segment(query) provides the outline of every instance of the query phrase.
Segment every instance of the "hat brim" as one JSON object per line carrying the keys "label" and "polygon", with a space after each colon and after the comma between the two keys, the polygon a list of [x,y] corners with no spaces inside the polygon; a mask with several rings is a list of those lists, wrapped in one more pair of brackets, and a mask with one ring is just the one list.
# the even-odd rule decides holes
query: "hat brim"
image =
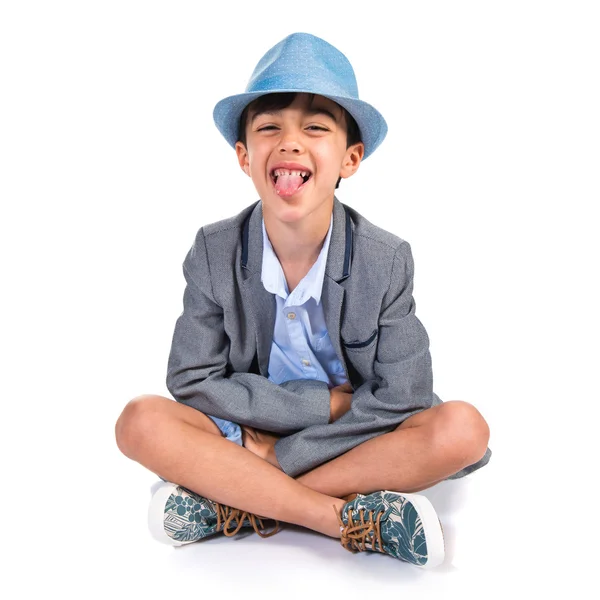
{"label": "hat brim", "polygon": [[[340,96],[325,94],[319,94],[335,102],[348,111],[357,122],[365,149],[363,160],[367,158],[383,141],[387,133],[387,123],[381,114],[371,105],[361,100]],[[249,92],[227,97],[217,103],[213,112],[214,123],[229,144],[234,148],[238,138],[239,120],[244,109],[248,104],[257,98],[268,94],[293,92],[300,93],[317,93],[312,90],[292,89],[277,89],[267,91]]]}

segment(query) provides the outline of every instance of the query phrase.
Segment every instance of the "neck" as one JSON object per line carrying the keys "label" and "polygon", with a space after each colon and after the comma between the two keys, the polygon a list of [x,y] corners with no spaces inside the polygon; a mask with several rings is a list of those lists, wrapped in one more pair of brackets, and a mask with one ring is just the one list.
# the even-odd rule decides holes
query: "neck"
{"label": "neck", "polygon": [[282,265],[307,266],[312,266],[316,261],[322,248],[329,229],[333,207],[333,200],[330,204],[323,206],[323,210],[315,211],[301,220],[288,223],[278,220],[267,209],[265,212],[263,204],[263,216],[267,233],[269,240],[278,259]]}

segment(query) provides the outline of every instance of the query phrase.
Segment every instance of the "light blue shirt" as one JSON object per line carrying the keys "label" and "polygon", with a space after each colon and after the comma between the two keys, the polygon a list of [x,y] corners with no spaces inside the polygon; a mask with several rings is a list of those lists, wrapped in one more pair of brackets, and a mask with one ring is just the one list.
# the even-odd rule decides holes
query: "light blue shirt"
{"label": "light blue shirt", "polygon": [[[306,275],[290,295],[282,267],[273,249],[267,234],[263,219],[262,223],[263,239],[263,256],[261,280],[266,290],[275,294],[277,305],[273,341],[271,348],[269,366],[269,380],[279,385],[285,381],[300,379],[312,379],[327,382],[330,388],[347,382],[342,364],[339,360],[332,345],[327,330],[322,305],[320,301],[333,222],[333,212],[328,233],[317,260]],[[231,421],[208,415],[215,422],[226,438],[243,447],[243,438],[240,425]]]}
{"label": "light blue shirt", "polygon": [[261,280],[266,290],[274,294],[277,304],[273,340],[270,354],[268,379],[279,385],[287,380],[312,379],[327,382],[330,388],[345,383],[347,379],[341,362],[338,358],[330,340],[325,321],[323,307],[320,301],[333,222],[332,212],[328,233],[317,260],[305,276],[290,294],[282,267],[274,251],[267,234],[263,218],[262,224],[263,236],[263,255]]}

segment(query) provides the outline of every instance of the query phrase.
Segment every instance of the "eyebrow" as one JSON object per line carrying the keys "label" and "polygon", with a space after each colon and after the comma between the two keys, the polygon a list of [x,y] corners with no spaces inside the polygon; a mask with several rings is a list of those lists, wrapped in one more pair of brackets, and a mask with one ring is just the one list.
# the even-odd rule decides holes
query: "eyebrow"
{"label": "eyebrow", "polygon": [[[310,108],[305,111],[308,116],[323,115],[327,116],[332,119],[336,123],[338,123],[338,119],[336,117],[332,112],[327,109],[323,108]],[[280,115],[282,111],[280,110],[264,110],[254,114],[251,119],[252,124],[256,118],[261,115]]]}

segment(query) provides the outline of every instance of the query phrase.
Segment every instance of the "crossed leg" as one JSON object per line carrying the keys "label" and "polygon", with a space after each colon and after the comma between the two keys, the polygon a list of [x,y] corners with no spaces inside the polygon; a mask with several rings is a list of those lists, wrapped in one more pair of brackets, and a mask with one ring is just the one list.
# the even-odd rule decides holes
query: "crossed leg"
{"label": "crossed leg", "polygon": [[481,459],[486,451],[489,438],[489,427],[475,406],[462,401],[449,401],[409,417],[393,431],[369,440],[341,455],[295,478],[299,482],[315,491],[332,496],[342,497],[354,492],[366,494],[379,490],[390,490],[410,493],[428,488]]}
{"label": "crossed leg", "polygon": [[372,439],[294,479],[246,449],[223,438],[213,421],[195,409],[160,396],[141,396],[128,403],[117,422],[115,431],[118,446],[125,455],[166,479],[180,484],[217,502],[262,516],[303,526],[333,537],[339,537],[339,527],[332,505],[339,510],[346,504],[342,497],[355,492],[366,493],[384,489],[408,492],[426,488],[480,459],[487,448],[488,426],[475,408],[464,402],[448,402],[410,417],[394,431]]}

